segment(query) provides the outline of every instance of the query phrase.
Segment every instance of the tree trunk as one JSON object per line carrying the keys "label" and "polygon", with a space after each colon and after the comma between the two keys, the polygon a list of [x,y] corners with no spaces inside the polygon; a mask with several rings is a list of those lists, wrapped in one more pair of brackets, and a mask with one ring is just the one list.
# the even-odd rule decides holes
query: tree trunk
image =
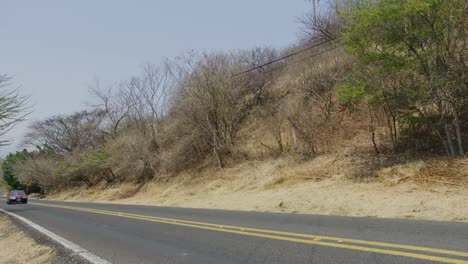
{"label": "tree trunk", "polygon": [[392,151],[395,152],[396,150],[397,143],[396,138],[396,122],[395,117],[388,108],[386,106],[385,113],[387,121],[387,125],[388,129],[391,139],[392,147]]}
{"label": "tree trunk", "polygon": [[450,156],[453,157],[455,156],[455,152],[452,139],[451,134],[449,130],[449,128],[445,117],[444,116],[443,121],[444,131],[446,135],[447,144],[449,149]]}
{"label": "tree trunk", "polygon": [[281,152],[282,154],[284,150],[282,140],[282,135],[281,126],[276,132],[276,138],[278,145],[280,154]]}
{"label": "tree trunk", "polygon": [[374,118],[372,114],[372,109],[370,106],[368,107],[370,120],[369,127],[371,131],[371,137],[373,146],[377,156],[378,154],[379,156],[380,152],[377,145],[375,141],[375,131],[374,122]]}
{"label": "tree trunk", "polygon": [[375,133],[373,130],[372,135],[372,141],[374,149],[376,153],[377,156],[378,154],[379,156],[380,152],[377,145],[375,141]]}
{"label": "tree trunk", "polygon": [[219,169],[224,167],[224,161],[222,155],[219,150],[219,127],[216,123],[214,124],[211,123],[210,115],[208,112],[206,117],[207,119],[207,123],[211,131],[213,139],[212,138],[213,148],[213,153],[217,161]]}
{"label": "tree trunk", "polygon": [[296,148],[297,142],[296,130],[294,126],[292,126],[292,136],[293,144],[294,148]]}
{"label": "tree trunk", "polygon": [[154,120],[151,120],[151,133],[152,137],[150,147],[150,151],[153,152],[159,152],[158,135],[158,133],[156,125],[154,122]]}
{"label": "tree trunk", "polygon": [[298,132],[299,134],[304,140],[307,144],[309,148],[309,149],[312,153],[312,155],[316,155],[316,153],[313,141],[313,135],[307,133],[302,130],[297,124],[293,122],[291,118],[287,117],[289,118],[287,118],[291,125],[294,129],[294,131]]}
{"label": "tree trunk", "polygon": [[446,154],[450,156],[450,152],[446,141],[443,137],[443,136],[440,132],[439,130],[435,129],[436,132],[443,145],[446,152]]}
{"label": "tree trunk", "polygon": [[394,150],[395,152],[398,146],[398,140],[397,127],[396,118],[394,114],[392,114],[393,128],[394,144]]}
{"label": "tree trunk", "polygon": [[456,130],[456,134],[458,146],[458,152],[459,156],[464,156],[464,151],[463,144],[462,135],[460,127],[459,118],[457,111],[454,111],[454,114],[455,118],[454,123]]}
{"label": "tree trunk", "polygon": [[105,170],[106,178],[106,182],[108,183],[112,183],[114,182],[116,178],[114,173],[113,172],[111,168],[107,168],[106,172]]}
{"label": "tree trunk", "polygon": [[217,148],[216,143],[213,148],[213,151],[218,164],[218,167],[222,169],[223,167],[224,169],[224,161],[222,156],[219,151],[218,146]]}

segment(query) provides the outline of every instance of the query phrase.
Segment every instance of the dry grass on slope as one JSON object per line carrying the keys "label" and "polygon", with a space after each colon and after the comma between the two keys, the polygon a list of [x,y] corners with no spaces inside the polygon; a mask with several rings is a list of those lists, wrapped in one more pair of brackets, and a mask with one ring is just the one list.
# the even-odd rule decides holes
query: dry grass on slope
{"label": "dry grass on slope", "polygon": [[432,185],[446,185],[458,187],[468,187],[468,159],[432,159],[434,160],[422,161],[418,161],[400,165],[394,166],[380,170],[378,176],[388,182],[392,180],[397,184],[403,181],[412,180],[416,182],[427,186]]}
{"label": "dry grass on slope", "polygon": [[[460,182],[455,185],[444,182],[455,182],[455,177],[466,178],[466,160],[452,162],[443,160],[417,161],[391,167],[376,171],[369,178],[369,172],[365,170],[369,161],[352,156],[339,156],[325,155],[306,162],[283,158],[260,161],[245,162],[223,170],[207,169],[200,171],[186,172],[166,181],[154,181],[140,187],[130,184],[117,185],[106,189],[99,188],[67,190],[49,197],[51,199],[121,203],[200,208],[210,208],[255,211],[284,212],[355,216],[366,216],[457,221],[468,221],[468,187]],[[361,172],[365,173],[365,177],[359,177]]]}

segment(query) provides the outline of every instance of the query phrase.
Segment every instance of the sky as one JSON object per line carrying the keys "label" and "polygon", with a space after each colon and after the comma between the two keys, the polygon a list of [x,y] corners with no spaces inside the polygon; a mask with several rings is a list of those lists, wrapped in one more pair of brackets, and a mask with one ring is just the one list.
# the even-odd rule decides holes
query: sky
{"label": "sky", "polygon": [[96,78],[105,83],[124,80],[138,73],[140,65],[149,62],[158,63],[167,58],[172,58],[188,51],[226,51],[259,47],[285,48],[293,44],[300,36],[300,25],[297,20],[312,9],[310,2],[303,0],[239,0],[235,1],[215,0],[182,0],[178,1],[162,0],[88,0],[73,1],[53,0],[32,0],[26,1],[4,0],[1,5],[0,14],[0,73],[6,73],[13,77],[11,88],[20,87],[22,92],[31,97],[32,113],[27,120],[6,136],[13,141],[10,146],[0,148],[0,158],[9,152],[21,148],[19,144],[29,122],[59,114],[66,114],[86,108],[89,103],[88,85]]}

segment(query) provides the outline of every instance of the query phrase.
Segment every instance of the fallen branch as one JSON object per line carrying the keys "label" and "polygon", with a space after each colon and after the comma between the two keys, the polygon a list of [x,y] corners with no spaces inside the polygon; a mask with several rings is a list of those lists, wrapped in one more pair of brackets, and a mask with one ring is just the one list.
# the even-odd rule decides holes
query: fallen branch
{"label": "fallen branch", "polygon": [[261,141],[260,140],[260,144],[265,147],[276,152],[281,153],[281,152],[277,150],[272,147],[269,146],[265,144]]}

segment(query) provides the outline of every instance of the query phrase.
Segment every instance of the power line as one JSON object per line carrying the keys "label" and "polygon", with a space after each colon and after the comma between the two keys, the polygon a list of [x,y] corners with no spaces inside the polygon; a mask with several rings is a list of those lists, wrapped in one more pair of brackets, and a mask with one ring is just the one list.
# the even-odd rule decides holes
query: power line
{"label": "power line", "polygon": [[280,66],[277,68],[283,68],[291,65],[294,64],[310,59],[328,52],[339,48],[345,45],[346,44],[340,44],[340,45],[333,47],[330,48],[325,50],[318,53],[313,54],[304,58],[298,60],[287,64],[285,65]]}
{"label": "power line", "polygon": [[320,42],[311,46],[295,52],[279,58],[268,62],[263,64],[244,71],[234,74],[228,77],[229,78],[231,78],[248,73],[253,71],[264,67],[283,60],[309,50],[328,43],[334,41],[332,40],[327,40]]}
{"label": "power line", "polygon": [[318,53],[313,54],[304,58],[289,63],[284,65],[281,65],[275,68],[268,71],[268,73],[270,73],[287,67],[300,62],[313,58],[328,52],[339,48],[343,46],[344,46],[344,44],[340,44],[340,45],[327,49]]}

